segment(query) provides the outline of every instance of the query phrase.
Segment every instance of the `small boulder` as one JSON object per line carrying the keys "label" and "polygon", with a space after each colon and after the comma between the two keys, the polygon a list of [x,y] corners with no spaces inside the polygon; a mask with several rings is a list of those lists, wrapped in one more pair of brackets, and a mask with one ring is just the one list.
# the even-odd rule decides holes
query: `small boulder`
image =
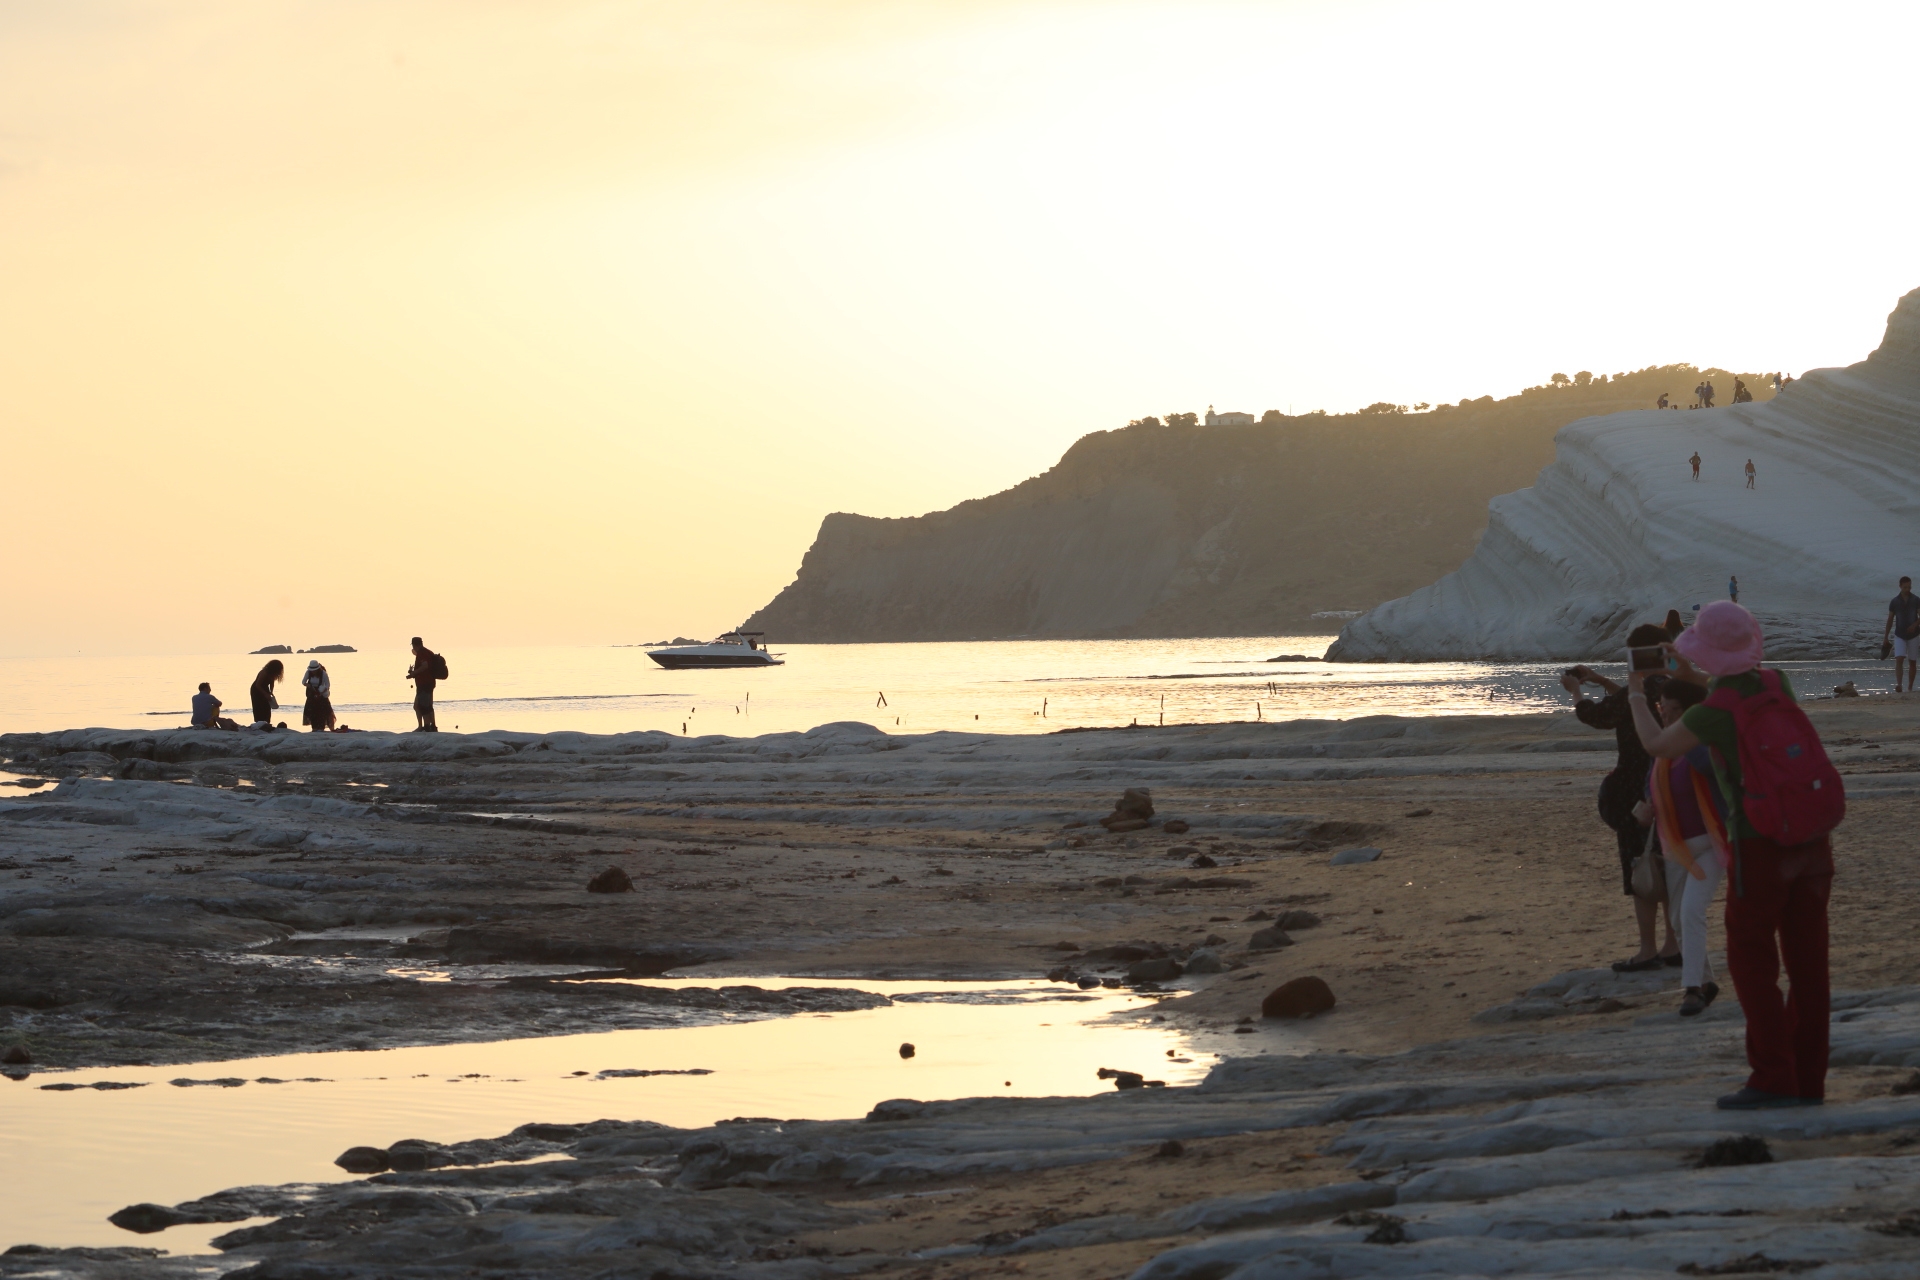
{"label": "small boulder", "polygon": [[1275,924],[1254,932],[1247,945],[1250,950],[1271,950],[1294,945],[1294,941],[1279,924]]}
{"label": "small boulder", "polygon": [[34,1059],[29,1049],[24,1045],[18,1043],[7,1046],[0,1054],[0,1062],[9,1065],[23,1065],[33,1063]]}
{"label": "small boulder", "polygon": [[1772,1163],[1774,1158],[1764,1137],[1750,1134],[1724,1137],[1716,1140],[1705,1149],[1696,1166],[1700,1168],[1728,1167]]}
{"label": "small boulder", "polygon": [[1155,982],[1176,979],[1182,975],[1183,967],[1179,962],[1171,958],[1151,958],[1138,961],[1130,965],[1127,971],[1127,980],[1131,982]]}
{"label": "small boulder", "polygon": [[1116,1088],[1121,1090],[1141,1088],[1145,1086],[1145,1079],[1140,1073],[1101,1067],[1097,1071],[1097,1079],[1113,1079]]}
{"label": "small boulder", "polygon": [[1197,853],[1190,859],[1190,865],[1196,868],[1213,868],[1219,865],[1217,861],[1205,853]]}
{"label": "small boulder", "polygon": [[1156,1158],[1177,1158],[1183,1156],[1185,1152],[1184,1146],[1179,1140],[1169,1139],[1162,1142],[1154,1153]]}
{"label": "small boulder", "polygon": [[1109,832],[1117,834],[1145,829],[1150,825],[1148,821],[1139,817],[1111,816],[1110,818],[1101,820]]}
{"label": "small boulder", "polygon": [[1144,788],[1127,788],[1115,806],[1115,812],[1127,814],[1149,820],[1154,816],[1154,809],[1149,790]]}
{"label": "small boulder", "polygon": [[1278,916],[1275,927],[1293,930],[1316,927],[1321,923],[1321,918],[1314,913],[1300,909],[1291,909]]}
{"label": "small boulder", "polygon": [[357,1146],[348,1149],[333,1161],[337,1166],[350,1173],[371,1174],[385,1172],[391,1167],[387,1152],[383,1149],[369,1146]]}
{"label": "small boulder", "polygon": [[1329,861],[1330,866],[1343,866],[1374,862],[1382,856],[1382,850],[1376,847],[1357,847],[1344,850],[1334,855]]}
{"label": "small boulder", "polygon": [[1317,976],[1306,976],[1291,980],[1270,992],[1262,1002],[1261,1013],[1264,1018],[1294,1018],[1309,1017],[1335,1008],[1335,997],[1327,983]]}
{"label": "small boulder", "polygon": [[911,1043],[901,1043],[898,1052],[901,1059],[911,1059],[915,1057],[916,1053],[916,1047]]}
{"label": "small boulder", "polygon": [[625,871],[617,867],[610,867],[591,878],[587,885],[587,891],[591,893],[624,893],[633,891],[632,881]]}
{"label": "small boulder", "polygon": [[1102,987],[1103,983],[1102,978],[1092,975],[1078,977],[1075,985],[1081,990],[1088,990]]}
{"label": "small boulder", "polygon": [[1203,948],[1191,953],[1184,966],[1185,973],[1190,975],[1213,974],[1224,971],[1224,963],[1218,954],[1210,948]]}
{"label": "small boulder", "polygon": [[1164,823],[1162,829],[1166,833],[1175,835],[1184,834],[1191,830],[1190,824],[1184,820],[1174,819]]}
{"label": "small boulder", "polygon": [[124,1230],[140,1234],[154,1233],[181,1222],[182,1218],[170,1207],[152,1203],[141,1203],[122,1208],[108,1217],[111,1224]]}

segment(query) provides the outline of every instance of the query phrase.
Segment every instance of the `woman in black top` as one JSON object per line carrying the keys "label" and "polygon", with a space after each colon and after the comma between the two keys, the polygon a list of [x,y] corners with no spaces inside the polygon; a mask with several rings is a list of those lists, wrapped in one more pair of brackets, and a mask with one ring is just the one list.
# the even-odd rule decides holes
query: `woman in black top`
{"label": "woman in black top", "polygon": [[[1582,664],[1564,671],[1561,684],[1576,697],[1575,715],[1590,727],[1616,732],[1617,756],[1613,770],[1601,781],[1597,805],[1602,821],[1615,833],[1624,893],[1633,897],[1632,872],[1634,861],[1647,849],[1649,829],[1640,825],[1632,811],[1643,798],[1652,761],[1636,733],[1625,686],[1599,675]],[[1658,969],[1664,964],[1680,965],[1680,947],[1669,912],[1664,946],[1655,946],[1659,903],[1634,897],[1641,946],[1632,959],[1613,963],[1613,968],[1625,972]],[[1666,644],[1670,638],[1665,627],[1648,624],[1635,628],[1627,640],[1630,648]],[[1595,684],[1606,692],[1598,700],[1581,696],[1582,685]],[[1650,687],[1661,677],[1652,677]]]}
{"label": "woman in black top", "polygon": [[249,689],[254,722],[271,724],[273,711],[277,705],[273,687],[284,679],[284,664],[276,657],[263,666]]}

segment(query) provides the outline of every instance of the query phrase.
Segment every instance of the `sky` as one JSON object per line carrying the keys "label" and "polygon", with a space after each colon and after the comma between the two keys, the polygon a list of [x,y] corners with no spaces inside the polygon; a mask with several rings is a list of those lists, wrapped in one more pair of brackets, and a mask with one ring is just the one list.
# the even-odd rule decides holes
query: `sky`
{"label": "sky", "polygon": [[1864,357],[1899,295],[1920,284],[1907,60],[1920,28],[1914,5],[1562,4],[1025,0],[234,0],[224,4],[0,0],[0,450],[10,548],[0,602],[0,656],[244,651],[266,643],[459,646],[627,643],[727,629],[787,584],[825,513],[911,516],[1000,490],[1046,469],[1080,435],[1168,411],[1330,409],[1510,394],[1553,373],[1674,363],[1796,372]]}

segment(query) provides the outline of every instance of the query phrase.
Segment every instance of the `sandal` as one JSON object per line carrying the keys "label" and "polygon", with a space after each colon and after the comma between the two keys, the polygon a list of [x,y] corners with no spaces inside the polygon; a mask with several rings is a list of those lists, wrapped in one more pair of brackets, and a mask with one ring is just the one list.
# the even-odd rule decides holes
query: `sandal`
{"label": "sandal", "polygon": [[1629,960],[1612,962],[1611,968],[1616,972],[1623,973],[1642,972],[1656,970],[1664,967],[1665,962],[1658,955],[1641,960]]}

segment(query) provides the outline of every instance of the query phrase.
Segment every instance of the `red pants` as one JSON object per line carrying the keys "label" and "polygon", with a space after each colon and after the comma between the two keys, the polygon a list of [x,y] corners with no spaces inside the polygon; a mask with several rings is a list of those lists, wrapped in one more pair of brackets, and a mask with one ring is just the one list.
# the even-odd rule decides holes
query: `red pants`
{"label": "red pants", "polygon": [[[1828,1060],[1830,1000],[1828,905],[1834,871],[1829,838],[1792,847],[1757,838],[1739,840],[1737,874],[1726,898],[1727,963],[1745,1018],[1750,1087],[1770,1093],[1822,1099]],[[1777,982],[1783,960],[1790,986],[1784,999]]]}

